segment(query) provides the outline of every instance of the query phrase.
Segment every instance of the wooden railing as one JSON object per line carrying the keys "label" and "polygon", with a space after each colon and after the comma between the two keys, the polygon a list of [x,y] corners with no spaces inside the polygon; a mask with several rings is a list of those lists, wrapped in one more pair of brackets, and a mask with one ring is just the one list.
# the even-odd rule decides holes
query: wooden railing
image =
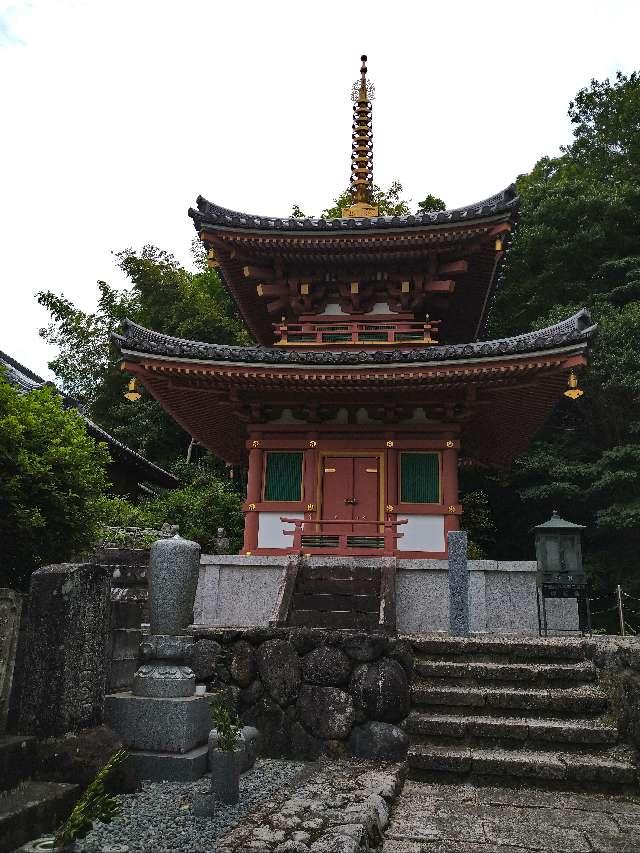
{"label": "wooden railing", "polygon": [[[314,549],[327,550],[343,555],[358,550],[367,550],[378,551],[386,555],[392,555],[396,548],[398,539],[405,536],[396,529],[400,525],[407,523],[407,519],[379,521],[364,521],[329,519],[297,519],[281,517],[281,522],[294,525],[294,530],[283,530],[283,535],[293,535],[293,551],[300,553]],[[352,529],[337,532],[331,529],[337,526],[348,526],[353,529],[365,527],[365,533],[354,533]],[[366,528],[373,528],[373,532],[367,532]]]}
{"label": "wooden railing", "polygon": [[348,346],[383,346],[434,345],[438,343],[434,336],[440,321],[428,320],[424,322],[394,321],[365,323],[361,322],[295,323],[273,323],[277,339],[276,346],[317,346],[321,345]]}

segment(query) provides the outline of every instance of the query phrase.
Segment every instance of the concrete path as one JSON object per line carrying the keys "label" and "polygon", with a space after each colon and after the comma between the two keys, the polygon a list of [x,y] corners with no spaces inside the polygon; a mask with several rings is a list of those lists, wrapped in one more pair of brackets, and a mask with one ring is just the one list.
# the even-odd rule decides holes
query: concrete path
{"label": "concrete path", "polygon": [[557,853],[605,853],[609,851],[640,852],[640,795],[590,794],[463,785],[436,784],[408,781],[396,805],[386,832],[383,853],[531,853],[541,851],[553,851]]}

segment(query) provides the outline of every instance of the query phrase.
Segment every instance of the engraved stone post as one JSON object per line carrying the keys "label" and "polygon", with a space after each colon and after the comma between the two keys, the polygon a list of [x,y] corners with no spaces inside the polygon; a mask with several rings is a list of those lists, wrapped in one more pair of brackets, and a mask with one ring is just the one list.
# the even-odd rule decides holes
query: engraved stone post
{"label": "engraved stone post", "polygon": [[450,619],[450,633],[455,636],[469,636],[469,580],[467,556],[467,531],[450,531],[447,536],[448,550],[448,564]]}
{"label": "engraved stone post", "polygon": [[19,630],[22,605],[22,596],[17,592],[8,588],[0,588],[0,735],[5,731],[10,697]]}
{"label": "engraved stone post", "polygon": [[188,663],[194,638],[183,633],[193,618],[193,607],[199,570],[200,546],[178,536],[155,542],[151,549],[148,574],[150,634],[139,647],[143,662],[135,674],[132,693],[111,694],[105,700],[105,712],[112,726],[130,752],[125,768],[131,781],[172,779],[177,780],[198,779],[207,769],[207,740],[211,724],[207,697],[195,696],[195,676]]}

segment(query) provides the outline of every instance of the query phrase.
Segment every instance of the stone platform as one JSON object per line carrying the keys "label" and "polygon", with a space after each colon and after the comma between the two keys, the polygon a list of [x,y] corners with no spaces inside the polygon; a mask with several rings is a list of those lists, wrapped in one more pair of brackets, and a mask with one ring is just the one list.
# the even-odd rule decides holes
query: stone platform
{"label": "stone platform", "polygon": [[[287,568],[294,556],[202,555],[194,611],[194,622],[200,626],[245,628],[264,627],[277,620]],[[538,612],[535,561],[510,561],[470,560],[468,566],[469,631],[473,634],[538,636]],[[435,633],[450,634],[450,603],[449,566],[447,560],[352,557],[313,557],[303,557],[303,565],[310,567],[337,566],[352,567],[354,575],[378,562],[392,568],[395,578],[396,623],[398,632],[409,634]],[[548,632],[562,634],[576,632],[578,625],[577,606],[575,600],[547,600]]]}

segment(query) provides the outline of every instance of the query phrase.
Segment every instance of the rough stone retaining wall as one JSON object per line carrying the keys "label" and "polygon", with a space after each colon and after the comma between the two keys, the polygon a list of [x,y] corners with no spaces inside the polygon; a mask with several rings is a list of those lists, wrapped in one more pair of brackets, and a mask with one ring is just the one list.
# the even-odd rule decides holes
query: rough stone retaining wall
{"label": "rough stone retaining wall", "polygon": [[612,712],[615,717],[613,721],[618,727],[621,734],[638,749],[640,749],[640,637],[603,636],[594,638],[593,660],[599,672],[599,677],[602,687],[609,694]]}
{"label": "rough stone retaining wall", "polygon": [[287,790],[263,803],[216,843],[217,853],[240,853],[248,850],[269,853],[358,853],[379,848],[389,818],[390,806],[402,789],[407,768],[402,764],[372,766],[362,762],[338,762],[328,761],[321,764],[317,772],[293,791]]}
{"label": "rough stone retaining wall", "polygon": [[294,628],[252,629],[196,629],[191,662],[197,680],[213,691],[224,689],[232,699],[244,724],[258,727],[263,737],[263,754],[276,757],[314,758],[322,754],[338,756],[351,754],[363,758],[395,760],[405,756],[409,738],[399,726],[409,712],[410,698],[409,685],[413,667],[413,652],[407,643],[381,633],[365,633],[356,631]]}

